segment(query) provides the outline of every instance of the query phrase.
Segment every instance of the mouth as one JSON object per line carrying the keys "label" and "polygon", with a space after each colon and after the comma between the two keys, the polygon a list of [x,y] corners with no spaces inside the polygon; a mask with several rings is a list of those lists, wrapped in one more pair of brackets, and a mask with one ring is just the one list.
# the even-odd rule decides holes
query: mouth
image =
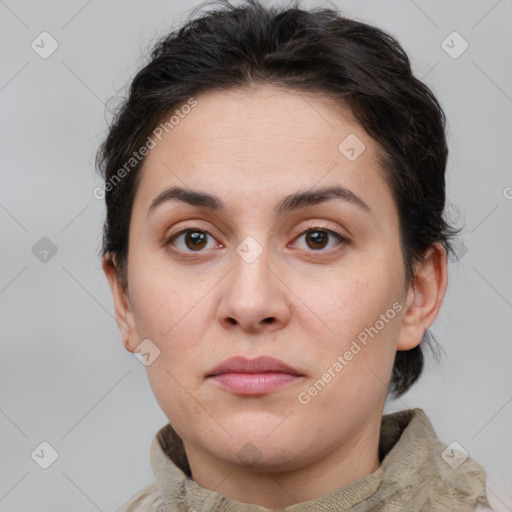
{"label": "mouth", "polygon": [[283,386],[302,380],[304,375],[294,368],[279,360],[274,358],[264,356],[253,359],[249,359],[239,356],[228,359],[213,369],[205,377],[225,390],[235,394],[246,395],[259,395],[269,393]]}

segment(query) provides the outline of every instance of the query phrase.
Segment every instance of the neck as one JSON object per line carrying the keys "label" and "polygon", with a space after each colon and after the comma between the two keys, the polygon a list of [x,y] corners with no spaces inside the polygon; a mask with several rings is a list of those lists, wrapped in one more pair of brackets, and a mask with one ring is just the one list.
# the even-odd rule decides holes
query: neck
{"label": "neck", "polygon": [[305,465],[287,471],[265,472],[252,470],[239,465],[219,460],[184,443],[193,479],[199,486],[213,491],[236,501],[258,505],[268,508],[282,508],[298,503],[311,500],[332,492],[376,471],[380,465],[378,454],[381,416],[378,416],[353,436],[323,456]]}

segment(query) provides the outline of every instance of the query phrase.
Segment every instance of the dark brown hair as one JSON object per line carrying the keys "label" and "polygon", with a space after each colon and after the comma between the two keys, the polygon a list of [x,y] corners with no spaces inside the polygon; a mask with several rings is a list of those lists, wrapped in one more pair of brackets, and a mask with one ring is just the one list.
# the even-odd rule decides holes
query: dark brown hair
{"label": "dark brown hair", "polygon": [[[234,6],[228,2],[206,2],[198,7],[217,5],[215,9],[189,20],[184,26],[172,31],[155,44],[149,54],[149,61],[137,74],[131,84],[128,96],[119,105],[96,157],[97,166],[105,182],[106,217],[101,255],[115,255],[117,272],[123,286],[127,283],[126,270],[130,216],[143,160],[138,152],[158,125],[174,111],[204,92],[264,83],[315,93],[346,102],[359,122],[380,147],[386,177],[399,212],[402,256],[408,283],[412,282],[415,262],[421,260],[434,242],[441,242],[448,254],[454,252],[449,239],[459,232],[444,220],[445,194],[445,172],[448,151],[446,142],[444,112],[430,89],[412,75],[409,59],[395,38],[376,27],[344,17],[333,8],[301,9],[299,0],[287,7],[266,7],[254,0],[246,0],[243,5]],[[417,381],[424,367],[423,346],[435,340],[427,330],[421,344],[409,351],[397,351],[389,390],[398,398]]]}

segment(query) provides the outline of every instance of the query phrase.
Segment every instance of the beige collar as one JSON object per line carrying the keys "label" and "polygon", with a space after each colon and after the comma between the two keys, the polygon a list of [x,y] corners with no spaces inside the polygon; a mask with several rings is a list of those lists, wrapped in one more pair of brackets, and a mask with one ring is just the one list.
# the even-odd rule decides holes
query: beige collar
{"label": "beige collar", "polygon": [[[447,447],[438,439],[430,422],[422,409],[417,408],[383,415],[379,445],[380,467],[372,473],[332,492],[309,501],[278,509],[282,512],[331,511],[347,511],[359,503],[358,512],[376,511],[383,512],[399,510],[402,505],[407,512],[427,510],[431,512],[454,510],[460,512],[473,511],[476,505],[488,505],[485,493],[486,473],[480,465],[468,457],[456,468],[458,454],[451,451],[443,452]],[[190,510],[216,512],[267,512],[271,510],[264,507],[238,502],[202,487],[190,478],[190,470],[182,441],[169,423],[158,431],[151,444],[150,459],[163,506],[162,512],[186,512]]]}

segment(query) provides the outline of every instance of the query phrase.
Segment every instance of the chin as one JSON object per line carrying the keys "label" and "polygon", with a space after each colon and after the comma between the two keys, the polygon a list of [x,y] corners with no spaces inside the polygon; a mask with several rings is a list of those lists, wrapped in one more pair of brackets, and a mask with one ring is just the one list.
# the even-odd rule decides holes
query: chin
{"label": "chin", "polygon": [[238,444],[249,441],[264,446],[274,446],[282,440],[297,439],[297,443],[303,435],[300,428],[295,428],[293,415],[287,418],[282,415],[273,412],[249,411],[244,412],[236,411],[231,415],[227,415],[217,418],[218,422],[232,435],[231,439]]}
{"label": "chin", "polygon": [[[281,446],[278,446],[279,442],[275,443],[269,443],[268,440],[265,446],[250,442],[244,443],[235,453],[233,458],[233,453],[230,453],[229,463],[240,467],[241,469],[264,473],[272,473],[288,471],[296,469],[303,464],[297,453],[291,449],[287,449]],[[298,441],[294,447],[300,446]]]}
{"label": "chin", "polygon": [[[223,446],[223,453],[217,453],[216,456],[229,458],[229,462],[243,468],[259,472],[277,472],[295,469],[305,463],[304,450],[306,449],[304,437],[298,432],[296,436],[284,430],[278,434],[277,430],[269,436],[266,431],[256,436],[238,434]],[[216,444],[216,452],[220,446]]]}

